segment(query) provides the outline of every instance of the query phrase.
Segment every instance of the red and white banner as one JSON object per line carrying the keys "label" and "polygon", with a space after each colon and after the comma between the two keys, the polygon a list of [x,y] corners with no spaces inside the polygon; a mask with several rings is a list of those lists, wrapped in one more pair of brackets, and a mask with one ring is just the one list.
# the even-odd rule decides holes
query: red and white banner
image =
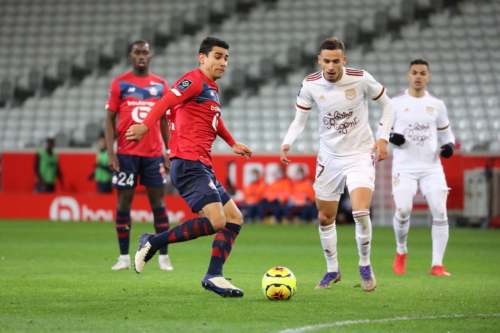
{"label": "red and white banner", "polygon": [[[110,194],[86,194],[80,195],[76,194],[72,195],[44,194],[5,194],[0,194],[0,218],[17,219],[42,219],[64,221],[114,221],[117,201],[116,195]],[[196,216],[180,196],[170,195],[166,195],[165,200],[168,214],[170,222],[179,222]],[[147,195],[135,195],[131,214],[132,221],[153,222],[153,217]]]}
{"label": "red and white banner", "polygon": [[[2,159],[1,171],[2,191],[0,195],[0,218],[23,219],[46,219],[72,221],[79,220],[97,221],[102,220],[114,220],[117,199],[115,194],[97,194],[94,182],[88,181],[88,175],[93,172],[95,161],[95,152],[59,152],[59,159],[64,181],[64,189],[58,182],[55,194],[43,194],[33,193],[34,177],[34,162],[35,152],[5,152],[1,155]],[[275,171],[280,163],[278,155],[262,156],[252,156],[251,160],[235,155],[215,155],[213,159],[213,168],[217,178],[229,192],[234,191],[233,199],[237,202],[242,200],[241,190],[247,182],[253,169],[259,170],[268,183],[273,180]],[[462,210],[464,199],[464,170],[487,166],[500,168],[500,159],[494,159],[490,156],[464,156],[457,153],[449,159],[442,159],[448,185],[451,189],[447,204],[449,209]],[[180,196],[166,194],[165,199],[170,220],[173,222],[182,221],[196,216]],[[132,219],[136,221],[152,221],[152,214],[144,187],[138,186],[133,202]],[[304,167],[308,177],[314,180],[316,155],[298,156],[291,155],[289,159],[293,162],[286,167],[286,172],[289,177],[294,177],[296,168],[300,165]],[[379,177],[390,193],[391,179],[385,180]],[[382,162],[377,168],[391,168],[391,164]],[[390,195],[384,201],[392,202]]]}

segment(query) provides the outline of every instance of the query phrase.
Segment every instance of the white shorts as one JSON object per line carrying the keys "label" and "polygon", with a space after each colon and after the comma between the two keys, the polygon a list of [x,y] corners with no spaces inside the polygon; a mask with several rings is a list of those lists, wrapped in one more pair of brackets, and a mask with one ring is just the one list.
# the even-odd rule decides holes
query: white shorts
{"label": "white shorts", "polygon": [[316,177],[314,185],[314,189],[316,194],[316,198],[326,201],[339,201],[341,195],[344,191],[346,184],[350,193],[354,188],[362,187],[370,188],[373,192],[375,184],[375,171],[373,155],[369,153],[348,158],[334,158],[326,154],[320,152],[318,155],[316,170]]}
{"label": "white shorts", "polygon": [[428,192],[435,190],[449,190],[445,177],[444,172],[438,170],[418,172],[405,172],[398,170],[393,170],[392,181],[392,192],[393,194],[398,191],[403,189],[411,191],[415,196],[419,187],[422,194],[425,197]]}

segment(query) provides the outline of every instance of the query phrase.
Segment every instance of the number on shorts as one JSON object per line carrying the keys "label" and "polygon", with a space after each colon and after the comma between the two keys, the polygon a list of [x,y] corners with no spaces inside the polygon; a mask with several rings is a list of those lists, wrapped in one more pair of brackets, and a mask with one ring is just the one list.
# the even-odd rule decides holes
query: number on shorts
{"label": "number on shorts", "polygon": [[118,175],[118,185],[123,186],[130,185],[128,186],[133,186],[134,184],[134,174],[130,174],[127,179],[127,174],[124,172],[120,172]]}
{"label": "number on shorts", "polygon": [[323,173],[325,166],[318,163],[317,163],[318,165],[321,169],[316,178],[319,178],[322,173]]}

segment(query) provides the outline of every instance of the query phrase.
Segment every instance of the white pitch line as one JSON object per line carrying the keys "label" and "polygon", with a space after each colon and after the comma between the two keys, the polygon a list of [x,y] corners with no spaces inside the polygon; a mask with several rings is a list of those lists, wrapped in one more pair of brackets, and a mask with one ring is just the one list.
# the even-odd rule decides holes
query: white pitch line
{"label": "white pitch line", "polygon": [[400,317],[392,318],[378,319],[370,320],[372,319],[358,320],[351,320],[335,322],[331,323],[321,324],[311,326],[307,326],[279,331],[278,333],[296,333],[309,331],[316,330],[324,328],[341,326],[358,324],[369,323],[376,323],[397,321],[418,320],[432,319],[451,318],[481,317],[496,317],[500,316],[500,314],[474,314],[470,315],[450,315],[436,316],[414,317]]}

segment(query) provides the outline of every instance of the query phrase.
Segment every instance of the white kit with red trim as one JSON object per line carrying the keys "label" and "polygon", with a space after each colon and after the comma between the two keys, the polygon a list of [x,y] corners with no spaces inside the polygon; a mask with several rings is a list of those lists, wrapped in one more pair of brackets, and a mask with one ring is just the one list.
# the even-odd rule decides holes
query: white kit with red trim
{"label": "white kit with red trim", "polygon": [[367,97],[376,100],[385,94],[385,88],[379,83],[366,71],[348,68],[343,68],[343,75],[339,81],[331,83],[324,79],[322,70],[306,77],[298,94],[296,106],[298,110],[309,111],[315,103],[318,109],[320,144],[320,151],[337,158],[354,156],[366,153],[370,153],[374,144],[374,138],[368,122],[368,110]]}

